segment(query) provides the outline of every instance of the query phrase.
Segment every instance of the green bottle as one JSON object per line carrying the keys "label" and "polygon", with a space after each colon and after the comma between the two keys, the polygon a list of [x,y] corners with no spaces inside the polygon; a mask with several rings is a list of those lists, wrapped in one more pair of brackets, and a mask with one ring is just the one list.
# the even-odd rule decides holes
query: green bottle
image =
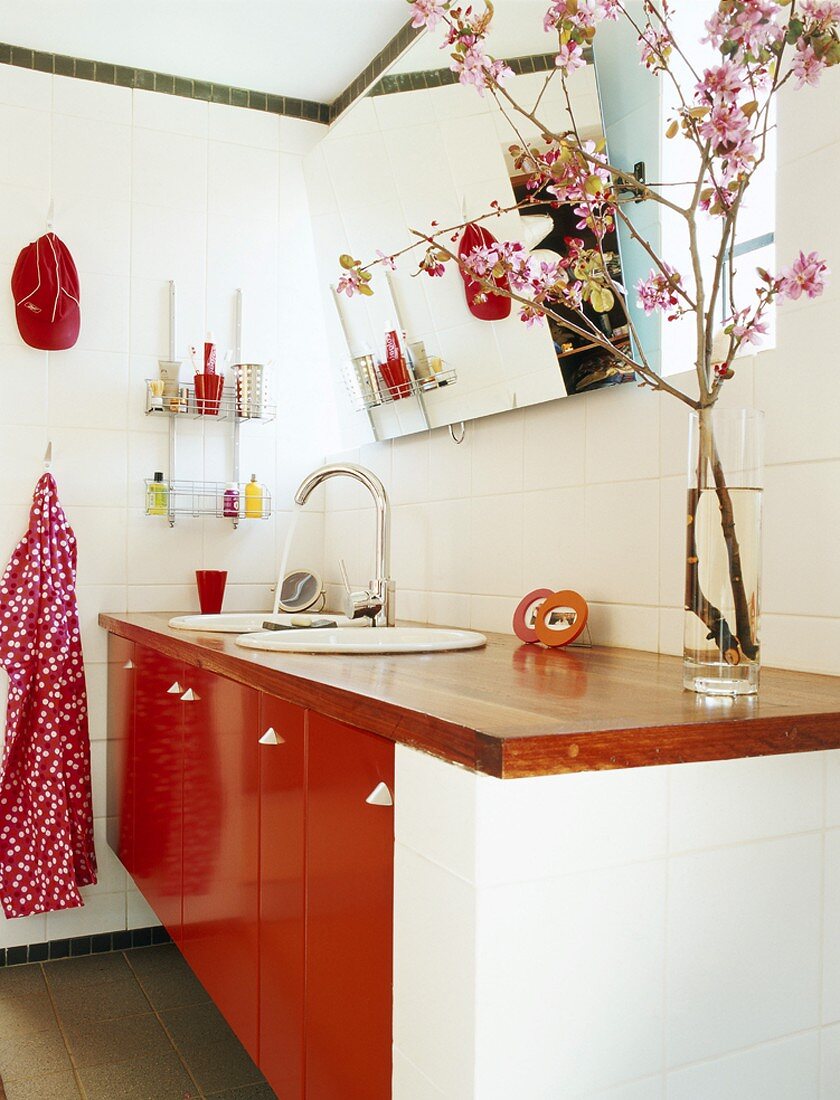
{"label": "green bottle", "polygon": [[168,515],[169,497],[169,488],[163,479],[163,473],[159,471],[154,474],[153,482],[148,486],[147,495],[147,515]]}

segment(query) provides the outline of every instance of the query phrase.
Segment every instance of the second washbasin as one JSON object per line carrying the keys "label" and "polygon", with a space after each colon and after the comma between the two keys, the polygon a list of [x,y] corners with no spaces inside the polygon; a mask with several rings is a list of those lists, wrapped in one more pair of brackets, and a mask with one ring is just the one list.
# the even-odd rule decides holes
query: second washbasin
{"label": "second washbasin", "polygon": [[361,630],[346,626],[334,628],[304,629],[243,634],[236,639],[236,644],[246,648],[277,652],[322,653],[329,654],[385,654],[441,652],[477,648],[486,645],[486,636],[476,632],[446,628],[398,626],[392,627],[378,627]]}

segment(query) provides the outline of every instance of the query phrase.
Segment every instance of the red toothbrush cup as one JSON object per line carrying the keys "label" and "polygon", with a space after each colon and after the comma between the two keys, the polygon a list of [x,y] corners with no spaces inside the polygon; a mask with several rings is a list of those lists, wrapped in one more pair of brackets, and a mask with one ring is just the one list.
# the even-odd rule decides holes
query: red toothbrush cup
{"label": "red toothbrush cup", "polygon": [[224,384],[224,375],[212,373],[197,373],[194,378],[196,405],[198,412],[203,415],[218,415]]}
{"label": "red toothbrush cup", "polygon": [[201,614],[219,614],[222,609],[227,577],[227,571],[219,570],[196,570],[196,578]]}

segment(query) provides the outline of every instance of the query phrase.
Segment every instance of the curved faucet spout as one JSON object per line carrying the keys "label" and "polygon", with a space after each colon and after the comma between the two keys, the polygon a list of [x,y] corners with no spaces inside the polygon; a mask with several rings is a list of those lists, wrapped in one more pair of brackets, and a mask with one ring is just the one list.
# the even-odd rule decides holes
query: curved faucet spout
{"label": "curved faucet spout", "polygon": [[394,585],[390,578],[390,507],[386,490],[378,476],[367,468],[351,463],[336,463],[326,465],[315,470],[304,479],[295,494],[294,501],[299,506],[304,505],[314,490],[325,481],[336,476],[350,477],[365,486],[371,494],[376,508],[376,546],[375,551],[376,575],[371,585],[382,609],[377,615],[375,621],[378,625],[394,625]]}

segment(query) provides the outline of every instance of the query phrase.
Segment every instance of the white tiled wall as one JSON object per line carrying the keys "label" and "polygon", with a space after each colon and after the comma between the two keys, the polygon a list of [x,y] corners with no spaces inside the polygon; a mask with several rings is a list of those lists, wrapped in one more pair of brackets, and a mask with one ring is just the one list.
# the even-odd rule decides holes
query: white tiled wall
{"label": "white tiled wall", "polygon": [[[268,608],[295,485],[323,458],[332,410],[323,397],[326,357],[302,160],[321,128],[270,115],[0,66],[0,417],[0,568],[23,533],[47,440],[54,441],[54,476],[79,542],[79,594],[90,699],[99,884],[85,891],[86,905],[77,911],[0,923],[0,946],[149,924],[154,918],[108,849],[103,837],[106,637],[95,621],[99,611],[196,609],[193,571],[203,566],[229,569],[227,609]],[[242,472],[268,484],[278,505],[274,519],[233,529],[221,519],[185,520],[174,527],[143,514],[143,479],[167,464],[167,425],[144,416],[144,382],[168,348],[167,283],[174,277],[178,293],[178,358],[211,328],[221,349],[233,348],[234,290],[245,290],[244,356],[251,361],[275,361],[271,380],[279,414],[276,423],[242,427]],[[75,257],[81,278],[82,328],[78,344],[69,352],[46,354],[25,347],[17,332],[8,281],[19,250],[44,231],[51,196],[55,204],[55,227]],[[229,425],[179,424],[179,475],[226,480],[231,447]],[[297,528],[292,563],[318,568],[323,547],[320,502],[312,501]]]}
{"label": "white tiled wall", "polygon": [[836,810],[840,796],[840,751],[505,781],[471,773],[398,746],[396,774],[395,1096],[503,1100],[513,1096],[632,1100],[819,1100],[840,1096],[838,1033],[840,1014],[840,832]]}
{"label": "white tiled wall", "polygon": [[[679,654],[682,645],[683,505],[687,439],[684,407],[669,397],[624,387],[510,412],[468,424],[465,443],[454,446],[445,428],[383,444],[366,444],[346,454],[379,471],[390,489],[394,505],[394,573],[400,617],[507,632],[518,598],[534,587],[573,587],[589,599],[595,642]],[[766,410],[766,463],[763,644],[765,664],[840,674],[840,587],[834,562],[840,535],[840,396],[836,326],[840,279],[840,224],[820,202],[803,201],[815,179],[834,179],[840,169],[840,118],[834,108],[840,85],[840,71],[832,69],[817,90],[785,94],[780,105],[777,250],[780,265],[791,261],[799,248],[820,250],[836,273],[824,298],[784,304],[778,311],[777,348],[737,362],[737,376],[727,387],[723,403]],[[330,582],[338,582],[337,557],[347,556],[355,581],[369,579],[374,525],[363,498],[341,488],[329,496],[325,527],[325,569]],[[690,385],[689,376],[676,375],[673,381]]]}

